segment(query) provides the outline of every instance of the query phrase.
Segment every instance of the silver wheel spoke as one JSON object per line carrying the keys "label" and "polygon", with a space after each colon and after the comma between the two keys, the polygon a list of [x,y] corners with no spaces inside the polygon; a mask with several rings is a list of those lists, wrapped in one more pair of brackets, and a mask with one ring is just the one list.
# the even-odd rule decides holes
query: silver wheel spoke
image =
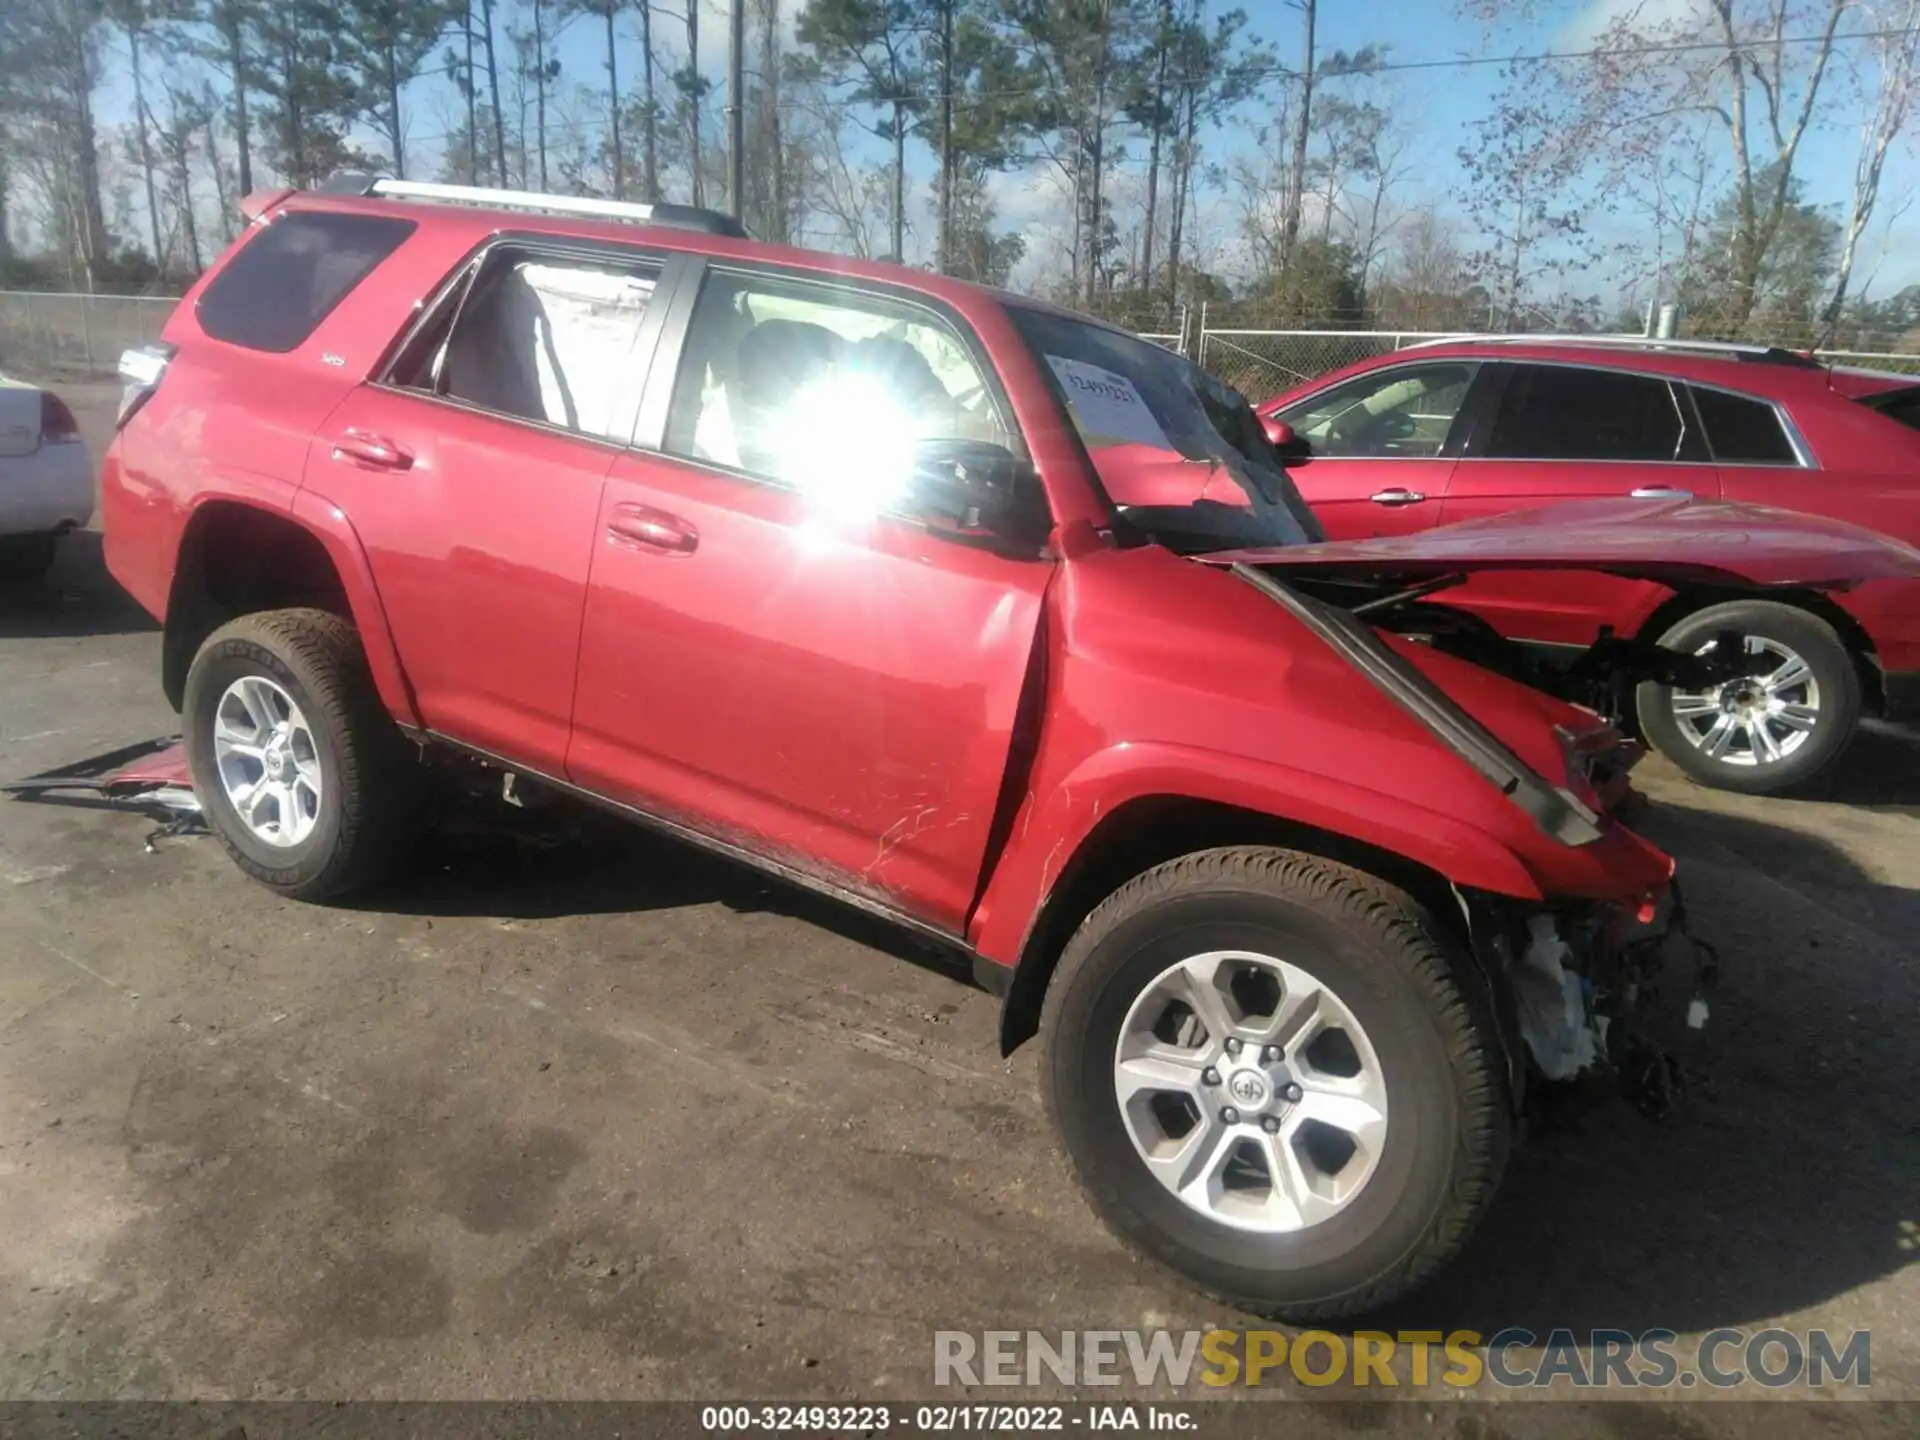
{"label": "silver wheel spoke", "polygon": [[1377,1100],[1364,1085],[1348,1089],[1343,1082],[1331,1082],[1311,1078],[1302,1081],[1304,1092],[1290,1119],[1295,1125],[1313,1121],[1327,1125],[1352,1137],[1356,1143],[1368,1148],[1376,1146],[1386,1123],[1383,1097]]}
{"label": "silver wheel spoke", "polygon": [[1177,978],[1168,988],[1170,994],[1186,1003],[1207,1031],[1210,1045],[1216,1049],[1233,1031],[1234,1026],[1227,1012],[1224,999],[1214,985],[1212,968],[1204,975],[1196,973],[1189,965],[1179,969]]}
{"label": "silver wheel spoke", "polygon": [[1762,687],[1770,694],[1800,685],[1811,678],[1811,669],[1799,655],[1790,655],[1785,663],[1761,681]]}
{"label": "silver wheel spoke", "polygon": [[1762,763],[1769,763],[1779,760],[1782,755],[1781,747],[1770,730],[1769,718],[1763,716],[1754,720],[1748,727],[1757,759]]}
{"label": "silver wheel spoke", "polygon": [[1724,753],[1738,728],[1738,722],[1732,714],[1722,714],[1698,742],[1709,757],[1717,757]]}
{"label": "silver wheel spoke", "polygon": [[1148,1157],[1148,1165],[1170,1190],[1202,1208],[1209,1208],[1210,1192],[1237,1143],[1235,1130],[1204,1114],[1201,1121],[1185,1138],[1180,1148],[1172,1155],[1159,1159]]}
{"label": "silver wheel spoke", "polygon": [[1672,711],[1675,716],[1682,718],[1691,718],[1717,714],[1720,710],[1720,704],[1718,700],[1702,694],[1677,693],[1672,699]]}
{"label": "silver wheel spoke", "polygon": [[1294,1227],[1305,1227],[1329,1216],[1340,1208],[1339,1203],[1331,1201],[1316,1190],[1292,1141],[1293,1129],[1277,1135],[1262,1135],[1263,1153],[1273,1191],[1272,1203],[1283,1213],[1291,1216]]}
{"label": "silver wheel spoke", "polygon": [[1163,1093],[1186,1094],[1201,1102],[1201,1068],[1197,1062],[1189,1062],[1169,1057],[1161,1046],[1155,1051],[1119,1061],[1116,1067],[1116,1086],[1120,1101],[1124,1106],[1143,1093]]}
{"label": "silver wheel spoke", "polygon": [[1289,1054],[1316,1029],[1322,1017],[1322,988],[1294,967],[1287,967],[1282,999],[1272,1019],[1262,1029],[1259,1037],[1264,1043],[1276,1045]]}
{"label": "silver wheel spoke", "polygon": [[1796,731],[1803,732],[1812,730],[1818,719],[1818,711],[1812,707],[1794,702],[1775,702],[1775,707],[1770,710],[1770,719]]}

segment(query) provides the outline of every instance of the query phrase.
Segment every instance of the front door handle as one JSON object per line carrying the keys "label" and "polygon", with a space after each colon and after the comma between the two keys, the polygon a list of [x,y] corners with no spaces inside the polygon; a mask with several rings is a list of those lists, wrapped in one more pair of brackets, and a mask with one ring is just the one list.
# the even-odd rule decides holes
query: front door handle
{"label": "front door handle", "polygon": [[1423,502],[1426,498],[1424,493],[1407,489],[1403,487],[1393,487],[1376,492],[1369,497],[1372,503],[1387,507],[1398,507]]}
{"label": "front door handle", "polygon": [[642,548],[665,554],[690,554],[697,548],[698,537],[696,528],[679,517],[654,507],[622,502],[614,506],[607,522],[608,537],[615,543],[632,548]]}
{"label": "front door handle", "polygon": [[414,456],[408,450],[377,434],[351,427],[341,434],[333,443],[332,458],[364,468],[391,471],[403,471],[412,467]]}
{"label": "front door handle", "polygon": [[1693,491],[1663,486],[1645,486],[1633,489],[1630,493],[1630,498],[1645,499],[1662,499],[1693,500]]}

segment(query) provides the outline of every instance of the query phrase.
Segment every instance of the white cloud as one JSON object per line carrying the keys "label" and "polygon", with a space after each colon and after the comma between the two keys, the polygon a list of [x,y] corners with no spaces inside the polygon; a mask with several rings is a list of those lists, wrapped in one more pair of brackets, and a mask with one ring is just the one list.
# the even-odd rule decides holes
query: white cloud
{"label": "white cloud", "polygon": [[1690,29],[1707,18],[1705,0],[1590,0],[1578,6],[1552,38],[1555,50],[1581,50],[1589,48],[1607,31],[1622,23],[1635,34],[1649,36],[1681,29]]}

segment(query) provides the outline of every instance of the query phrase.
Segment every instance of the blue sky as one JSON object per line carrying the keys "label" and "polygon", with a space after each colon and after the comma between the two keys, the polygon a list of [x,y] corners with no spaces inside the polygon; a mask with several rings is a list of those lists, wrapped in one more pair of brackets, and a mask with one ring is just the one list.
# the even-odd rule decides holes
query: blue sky
{"label": "blue sky", "polygon": [[[1632,11],[1656,17],[1699,7],[1703,0],[1538,0],[1533,21],[1491,35],[1444,0],[1322,0],[1318,42],[1321,53],[1384,44],[1390,62],[1401,64],[1580,49],[1611,15]],[[1497,64],[1402,69],[1375,83],[1404,127],[1411,171],[1402,197],[1455,211],[1458,148],[1469,140],[1471,123],[1488,110],[1500,79]],[[1885,178],[1880,212],[1864,240],[1854,282],[1881,296],[1920,280],[1920,215],[1890,217],[1920,186],[1920,149],[1910,134],[1898,145]],[[1856,104],[1825,106],[1804,146],[1799,167],[1811,199],[1844,218],[1858,145]],[[1060,209],[1058,193],[1042,173],[1005,177],[995,188],[1004,224],[1029,235],[1029,272],[1041,268]],[[410,146],[418,170],[461,105],[450,83],[438,77],[418,80],[408,91]],[[580,17],[567,24],[556,46],[565,84],[604,89],[604,51],[598,21]],[[1239,0],[1255,31],[1290,61],[1297,55],[1300,15],[1282,0]],[[1229,129],[1208,139],[1210,161],[1252,157],[1256,144],[1251,127],[1277,104],[1277,94],[1256,98]],[[725,74],[726,0],[702,0],[701,66],[718,88]],[[1212,198],[1201,216],[1201,233],[1230,269],[1239,211],[1223,197]],[[924,249],[931,231],[928,198],[934,163],[925,145],[908,147],[915,185],[915,249]],[[123,122],[131,109],[122,56],[116,56],[101,115],[109,122]],[[637,26],[630,15],[622,20],[622,88],[638,88]],[[678,17],[656,14],[656,46],[684,53],[684,32]],[[504,56],[506,25],[526,22],[519,6],[499,0],[497,21]],[[873,164],[885,161],[885,146],[871,138],[857,143]],[[580,113],[597,128],[601,112],[590,104]],[[1842,47],[1851,57],[1868,58],[1866,44]],[[1212,15],[1231,7],[1227,0],[1208,0]],[[800,0],[787,0],[787,30]],[[1117,182],[1124,195],[1127,166]]]}

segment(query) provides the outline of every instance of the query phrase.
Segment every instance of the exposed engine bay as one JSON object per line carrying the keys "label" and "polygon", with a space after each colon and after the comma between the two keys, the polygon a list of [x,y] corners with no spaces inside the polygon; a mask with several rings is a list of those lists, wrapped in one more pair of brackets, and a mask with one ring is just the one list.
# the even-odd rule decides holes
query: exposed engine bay
{"label": "exposed engine bay", "polygon": [[1622,638],[1606,630],[1570,663],[1548,659],[1527,645],[1505,638],[1481,617],[1430,598],[1467,580],[1465,575],[1447,575],[1410,587],[1387,582],[1289,576],[1292,587],[1339,605],[1377,627],[1432,645],[1438,650],[1565,701],[1585,707],[1618,724],[1634,716],[1633,691],[1646,681],[1686,690],[1705,690],[1745,678],[1754,667],[1739,635],[1729,632],[1699,654],[1669,649],[1643,637]]}

